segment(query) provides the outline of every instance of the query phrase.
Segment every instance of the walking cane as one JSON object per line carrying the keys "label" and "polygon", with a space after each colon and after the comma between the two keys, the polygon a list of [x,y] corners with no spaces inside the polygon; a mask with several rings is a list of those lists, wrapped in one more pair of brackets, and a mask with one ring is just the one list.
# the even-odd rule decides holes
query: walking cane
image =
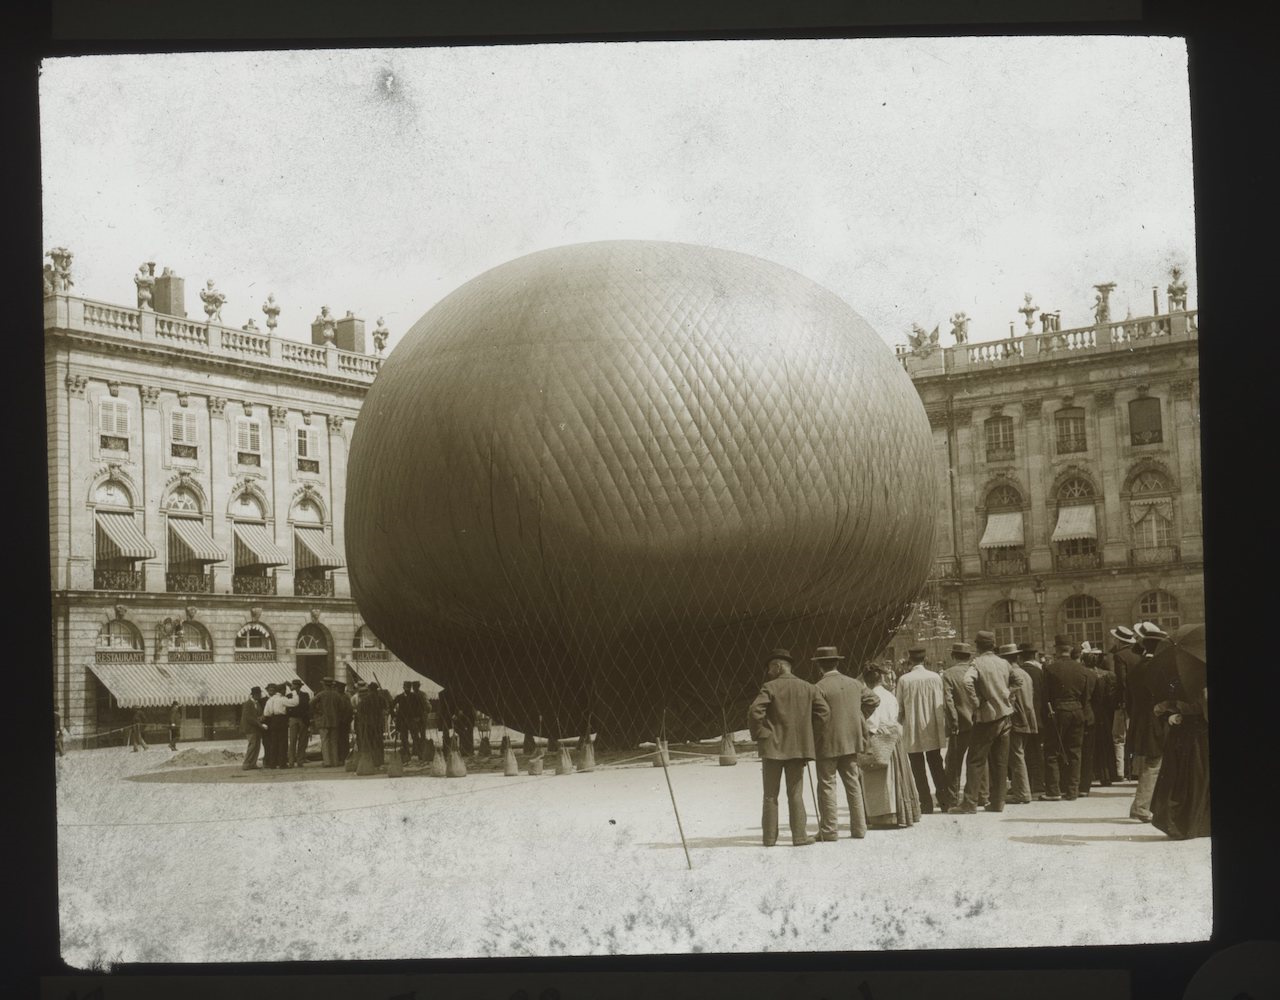
{"label": "walking cane", "polygon": [[692,871],[692,865],[671,782],[665,751],[666,734],[665,725],[665,708],[664,706],[661,723],[661,734],[658,739],[658,745],[657,749],[658,759],[663,769],[682,845],[685,854],[688,869]]}

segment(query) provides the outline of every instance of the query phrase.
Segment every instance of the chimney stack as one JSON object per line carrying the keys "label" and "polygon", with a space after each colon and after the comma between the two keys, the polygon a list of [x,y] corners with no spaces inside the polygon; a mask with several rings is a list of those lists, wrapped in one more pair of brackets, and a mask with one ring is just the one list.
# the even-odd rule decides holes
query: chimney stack
{"label": "chimney stack", "polygon": [[338,348],[345,351],[363,354],[366,350],[365,339],[365,320],[356,318],[349,309],[345,316],[336,322],[335,343]]}
{"label": "chimney stack", "polygon": [[156,278],[153,291],[153,308],[155,312],[186,319],[184,279],[174,274],[169,267],[165,267],[161,275]]}

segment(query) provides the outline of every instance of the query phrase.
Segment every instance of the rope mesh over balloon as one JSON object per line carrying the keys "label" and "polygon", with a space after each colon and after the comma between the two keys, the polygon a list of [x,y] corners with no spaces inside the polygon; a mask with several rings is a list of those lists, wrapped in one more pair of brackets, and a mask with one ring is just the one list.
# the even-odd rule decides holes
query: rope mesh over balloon
{"label": "rope mesh over balloon", "polygon": [[916,391],[888,348],[845,303],[804,277],[758,258],[700,247],[637,242],[569,246],[520,258],[468,282],[426,315],[402,340],[373,383],[356,427],[349,458],[346,534],[353,591],[366,622],[403,661],[444,686],[446,712],[478,710],[520,731],[557,739],[597,732],[602,746],[624,748],[656,737],[689,743],[741,729],[772,649],[790,649],[800,676],[818,677],[807,660],[818,646],[837,646],[853,673],[880,653],[910,614],[932,563],[937,484],[929,426]]}

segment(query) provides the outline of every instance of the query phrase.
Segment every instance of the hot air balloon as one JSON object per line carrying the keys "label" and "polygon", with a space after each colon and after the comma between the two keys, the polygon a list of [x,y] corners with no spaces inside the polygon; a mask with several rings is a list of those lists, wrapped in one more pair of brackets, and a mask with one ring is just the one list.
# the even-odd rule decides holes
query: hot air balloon
{"label": "hot air balloon", "polygon": [[367,395],[350,447],[345,528],[353,596],[368,624],[398,656],[460,698],[522,729],[543,719],[551,737],[599,731],[603,745],[631,745],[662,730],[674,739],[704,738],[741,727],[771,648],[788,647],[802,662],[817,645],[837,645],[855,665],[878,654],[907,615],[932,563],[937,490],[929,424],[917,393],[890,349],[843,300],[797,272],[746,254],[685,244],[621,241],[564,246],[509,261],[462,285],[422,317],[394,348]]}

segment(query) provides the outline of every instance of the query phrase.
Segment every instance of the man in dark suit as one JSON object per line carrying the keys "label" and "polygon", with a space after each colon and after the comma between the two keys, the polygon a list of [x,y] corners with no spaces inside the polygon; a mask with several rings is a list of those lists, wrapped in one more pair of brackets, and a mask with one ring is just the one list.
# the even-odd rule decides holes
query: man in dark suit
{"label": "man in dark suit", "polygon": [[299,677],[290,682],[297,702],[286,709],[287,726],[286,745],[286,767],[299,768],[304,765],[307,746],[309,741],[310,719],[310,693],[304,689],[303,682]]}
{"label": "man in dark suit", "polygon": [[1042,801],[1073,800],[1077,797],[1080,779],[1080,760],[1083,742],[1084,704],[1093,679],[1084,666],[1070,656],[1072,644],[1067,636],[1058,634],[1055,638],[1055,659],[1044,668],[1048,713],[1044,746],[1046,767],[1045,791],[1040,797]]}
{"label": "man in dark suit", "polygon": [[243,770],[258,769],[258,765],[262,736],[266,729],[261,717],[261,688],[255,685],[250,692],[250,697],[242,704],[240,719],[241,733],[246,737],[247,743],[242,766]]}
{"label": "man in dark suit", "polygon": [[354,717],[354,706],[351,696],[347,691],[345,682],[335,680],[334,686],[337,697],[338,716],[336,737],[337,743],[337,761],[338,765],[344,765],[351,751],[351,736]]}
{"label": "man in dark suit", "polygon": [[1133,771],[1138,781],[1134,799],[1129,817],[1148,822],[1152,819],[1151,802],[1162,761],[1166,725],[1155,717],[1155,706],[1165,699],[1153,664],[1155,651],[1169,635],[1152,623],[1144,622],[1135,626],[1133,631],[1139,638],[1142,657],[1129,671],[1127,687],[1128,697],[1127,708],[1130,715],[1133,737]]}
{"label": "man in dark suit", "polygon": [[777,675],[765,682],[749,709],[748,722],[752,737],[757,743],[762,766],[764,791],[762,818],[763,844],[768,847],[776,844],[778,833],[778,793],[782,778],[785,773],[789,813],[789,823],[794,846],[806,846],[816,841],[806,833],[807,818],[803,800],[803,775],[808,761],[815,758],[815,727],[820,731],[830,716],[829,707],[817,687],[793,675],[791,654],[787,650],[777,649],[770,654],[769,670]]}
{"label": "man in dark suit", "polygon": [[[968,643],[958,642],[953,644],[951,652],[952,666],[943,671],[944,707],[947,723],[948,745],[944,766],[948,802],[959,804],[962,800],[961,777],[971,738],[974,712],[977,708],[977,698],[973,679],[972,648]],[[989,789],[980,789],[984,795]]]}
{"label": "man in dark suit", "polygon": [[1118,626],[1109,632],[1118,641],[1112,651],[1113,669],[1116,677],[1118,714],[1123,715],[1123,728],[1124,738],[1119,771],[1123,780],[1134,780],[1135,776],[1133,765],[1134,752],[1133,737],[1133,721],[1129,706],[1128,684],[1130,672],[1142,660],[1141,640],[1133,630],[1126,626]]}
{"label": "man in dark suit", "polygon": [[863,750],[867,735],[865,720],[879,704],[879,698],[859,680],[841,673],[838,668],[844,658],[835,647],[819,647],[812,660],[824,671],[815,686],[830,710],[830,718],[816,736],[815,743],[818,777],[819,841],[829,842],[838,840],[838,802],[836,780],[838,775],[843,784],[850,816],[851,837],[859,839],[865,838],[867,827],[860,772],[855,756]]}
{"label": "man in dark suit", "polygon": [[1044,764],[1043,743],[1045,736],[1043,728],[1047,723],[1048,714],[1045,696],[1045,680],[1042,666],[1036,657],[1035,646],[1025,642],[1019,645],[1018,664],[1031,680],[1031,702],[1037,722],[1037,731],[1025,734],[1024,748],[1031,795],[1041,794],[1044,789]]}

